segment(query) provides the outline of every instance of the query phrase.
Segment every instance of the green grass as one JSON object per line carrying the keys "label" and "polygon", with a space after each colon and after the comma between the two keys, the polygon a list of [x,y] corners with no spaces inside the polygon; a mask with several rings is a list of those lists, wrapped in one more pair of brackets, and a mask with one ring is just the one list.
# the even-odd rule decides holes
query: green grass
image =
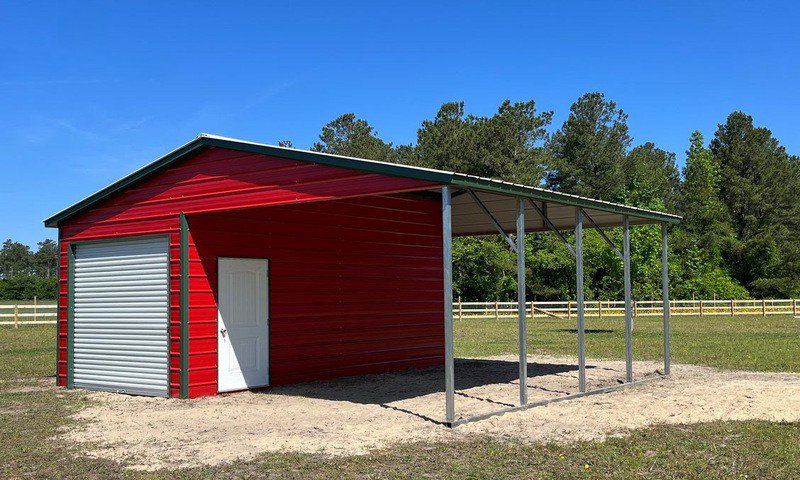
{"label": "green grass", "polygon": [[[672,316],[671,321],[671,349],[673,362],[690,363],[728,369],[766,371],[800,372],[800,320],[789,316],[712,316],[697,317]],[[456,356],[489,356],[517,353],[517,319],[465,318],[454,322]],[[574,321],[538,317],[528,322],[528,353],[538,353],[577,356],[577,342]],[[587,356],[591,358],[622,359],[625,351],[624,320],[620,317],[604,318],[586,317],[586,342]],[[640,317],[635,319],[633,340],[634,360],[663,360],[662,321],[660,317]]]}
{"label": "green grass", "polygon": [[2,359],[0,363],[0,381],[21,380],[37,377],[54,376],[56,367],[55,351],[56,343],[56,325],[25,325],[15,329],[11,326],[3,325],[0,329],[0,352],[2,352]]}
{"label": "green grass", "polygon": [[[637,430],[624,437],[601,442],[573,442],[566,444],[525,444],[508,440],[485,438],[446,443],[421,442],[397,446],[364,456],[330,458],[304,454],[264,454],[251,461],[240,461],[221,466],[145,473],[125,470],[115,462],[85,457],[79,447],[57,439],[58,429],[73,423],[69,416],[90,403],[81,390],[46,389],[26,392],[24,386],[34,386],[54,371],[55,326],[26,326],[16,330],[8,327],[0,329],[0,478],[180,478],[451,478],[727,478],[800,478],[800,423],[743,422],[718,422],[686,426],[659,426]],[[741,317],[734,320],[704,317],[701,324],[682,318],[675,318],[674,352],[680,361],[694,361],[734,368],[753,365],[762,370],[797,370],[797,333],[776,318]],[[475,321],[457,322],[458,355],[487,355],[513,352],[516,347],[515,321]],[[565,323],[537,321],[531,325],[531,345],[549,353],[570,354],[574,349],[574,334]],[[617,351],[623,344],[619,320],[588,321],[590,329],[612,329],[614,333],[590,333],[589,355],[619,357]],[[635,326],[641,355],[660,355],[660,338],[655,320],[639,319]],[[737,361],[733,346],[756,356],[751,360]],[[750,333],[731,332],[740,328]]]}

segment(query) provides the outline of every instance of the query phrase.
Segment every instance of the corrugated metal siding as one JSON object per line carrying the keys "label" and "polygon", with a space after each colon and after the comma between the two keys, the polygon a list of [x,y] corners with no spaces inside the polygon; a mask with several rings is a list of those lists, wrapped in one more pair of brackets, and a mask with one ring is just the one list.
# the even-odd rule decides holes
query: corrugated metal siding
{"label": "corrugated metal siding", "polygon": [[76,387],[140,394],[168,396],[168,259],[169,243],[166,237],[116,240],[98,243],[80,244],[75,247],[74,363],[74,383]]}
{"label": "corrugated metal siding", "polygon": [[[99,206],[65,222],[60,230],[61,244],[61,265],[58,338],[58,385],[66,385],[67,307],[67,254],[69,242],[134,235],[165,234],[170,235],[170,294],[171,298],[170,333],[170,396],[179,396],[180,362],[180,323],[179,212],[193,213],[335,199],[422,189],[436,186],[424,182],[377,175],[366,175],[360,172],[220,149],[212,148],[134,187]],[[216,352],[204,339],[212,325],[200,323],[190,326],[190,338],[202,337],[190,344],[196,366],[198,362],[197,352]],[[209,306],[195,308],[195,314],[203,309],[215,311],[213,298],[206,302]],[[195,252],[193,271],[197,273]]]}
{"label": "corrugated metal siding", "polygon": [[349,375],[372,373],[440,364],[443,360],[443,306],[441,210],[439,201],[410,194],[373,197],[218,214],[188,216],[192,240],[190,251],[190,396],[213,395],[216,391],[216,261],[219,256],[265,257],[270,259],[271,384],[276,385]]}

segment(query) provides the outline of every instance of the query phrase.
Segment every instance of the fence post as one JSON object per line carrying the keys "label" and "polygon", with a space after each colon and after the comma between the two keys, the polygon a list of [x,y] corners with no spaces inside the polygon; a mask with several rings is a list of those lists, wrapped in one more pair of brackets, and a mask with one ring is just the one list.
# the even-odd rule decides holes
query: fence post
{"label": "fence post", "polygon": [[499,302],[495,302],[495,320],[499,320]]}
{"label": "fence post", "polygon": [[532,320],[535,316],[534,303],[534,301],[530,301],[531,318]]}
{"label": "fence post", "polygon": [[735,306],[735,301],[736,300],[732,299],[730,301],[730,316],[734,316]]}
{"label": "fence post", "polygon": [[701,316],[702,317],[704,312],[703,307],[703,300],[700,300],[699,307],[699,316]]}
{"label": "fence post", "polygon": [[792,302],[792,306],[793,316],[797,317],[797,299],[793,299]]}
{"label": "fence post", "polygon": [[598,319],[602,319],[602,301],[600,300],[598,300]]}
{"label": "fence post", "polygon": [[571,300],[568,300],[567,305],[567,311],[568,321],[571,321]]}
{"label": "fence post", "polygon": [[463,314],[463,309],[461,296],[459,296],[458,299],[458,317],[459,321],[462,320]]}
{"label": "fence post", "polygon": [[762,316],[766,317],[766,299],[762,299]]}
{"label": "fence post", "polygon": [[638,301],[633,300],[633,317],[637,317],[638,315]]}
{"label": "fence post", "polygon": [[33,320],[36,321],[37,319],[37,296],[34,296],[33,301]]}
{"label": "fence post", "polygon": [[16,305],[14,307],[14,328],[18,328],[19,314],[19,307],[20,306]]}

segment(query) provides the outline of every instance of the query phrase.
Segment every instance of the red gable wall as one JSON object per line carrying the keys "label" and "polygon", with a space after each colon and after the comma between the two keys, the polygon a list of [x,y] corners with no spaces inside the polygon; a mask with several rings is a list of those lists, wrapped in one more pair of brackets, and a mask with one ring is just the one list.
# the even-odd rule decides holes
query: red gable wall
{"label": "red gable wall", "polygon": [[[374,174],[216,148],[211,148],[115,196],[102,204],[64,222],[60,228],[61,268],[58,338],[58,385],[66,385],[67,252],[69,244],[76,241],[137,235],[164,234],[170,237],[171,289],[171,336],[170,340],[171,395],[177,396],[180,376],[179,366],[180,326],[179,302],[180,280],[179,250],[180,246],[178,215],[181,211],[189,215],[225,210],[292,204],[425,189],[437,186],[425,182]],[[309,204],[308,214],[316,209]],[[190,343],[194,334],[190,330]]]}

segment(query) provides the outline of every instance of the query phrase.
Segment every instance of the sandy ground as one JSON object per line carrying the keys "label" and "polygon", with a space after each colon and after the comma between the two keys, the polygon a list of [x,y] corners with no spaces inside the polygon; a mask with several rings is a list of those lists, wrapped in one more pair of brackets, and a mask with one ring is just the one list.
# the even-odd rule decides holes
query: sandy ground
{"label": "sandy ground", "polygon": [[[251,458],[262,452],[288,451],[342,455],[361,454],[399,442],[426,440],[444,441],[485,434],[533,442],[553,440],[600,439],[652,424],[754,419],[800,421],[800,374],[729,372],[689,365],[674,365],[671,377],[614,392],[565,401],[503,415],[449,429],[441,424],[444,414],[443,370],[438,368],[356,377],[275,388],[265,393],[240,393],[193,400],[162,399],[93,392],[94,405],[78,413],[81,425],[62,434],[69,441],[89,442],[89,455],[130,462],[131,468],[150,469],[224,463],[239,458]],[[519,395],[518,366],[511,356],[476,360],[458,359],[456,365],[456,417],[475,415],[514,405]],[[529,401],[566,395],[577,391],[577,369],[572,359],[538,357],[529,364]],[[624,362],[591,360],[586,368],[589,389],[620,384],[624,378]],[[659,363],[635,362],[636,379],[658,376]]]}

